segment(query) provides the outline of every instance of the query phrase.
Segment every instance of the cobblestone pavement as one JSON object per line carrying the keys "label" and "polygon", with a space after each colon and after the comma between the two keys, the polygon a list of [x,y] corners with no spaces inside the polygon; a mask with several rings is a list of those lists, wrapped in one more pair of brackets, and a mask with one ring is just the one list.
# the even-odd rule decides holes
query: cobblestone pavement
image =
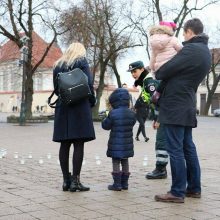
{"label": "cobblestone pavement", "polygon": [[[51,142],[53,126],[53,121],[46,124],[38,124],[22,127],[10,124],[0,123],[0,148],[7,148],[7,154],[5,158],[0,158],[0,220],[30,220],[39,219],[43,220],[50,219],[54,220],[85,219],[92,219],[109,220],[122,219],[137,220],[146,219],[179,220],[196,219],[201,220],[216,219],[220,219],[220,149],[220,118],[208,117],[199,117],[199,127],[193,130],[194,134],[194,138],[199,154],[202,172],[202,199],[194,199],[186,198],[184,204],[159,203],[154,201],[154,195],[158,193],[164,193],[169,190],[171,178],[170,173],[170,168],[168,168],[168,179],[162,180],[145,180],[145,173],[154,169],[155,157],[154,150],[155,132],[150,126],[150,121],[147,122],[147,131],[150,141],[146,144],[142,138],[140,142],[135,142],[135,157],[130,159],[130,168],[131,174],[128,191],[115,192],[107,190],[108,184],[113,182],[110,173],[112,168],[111,163],[111,159],[105,156],[108,136],[108,132],[101,129],[100,123],[95,123],[97,139],[95,141],[87,143],[85,147],[85,164],[83,165],[81,177],[82,182],[91,187],[90,192],[64,192],[61,190],[62,182],[62,177],[58,161],[58,154],[59,144]],[[143,166],[144,158],[147,154],[147,166]],[[14,152],[18,152],[18,158],[14,159]],[[100,157],[101,164],[97,163],[97,157]],[[32,152],[32,158],[28,158],[29,152]],[[25,163],[21,165],[21,159],[25,159]],[[47,159],[49,152],[51,155],[51,159]],[[136,124],[135,131],[138,129]],[[41,164],[38,163],[41,158]]]}

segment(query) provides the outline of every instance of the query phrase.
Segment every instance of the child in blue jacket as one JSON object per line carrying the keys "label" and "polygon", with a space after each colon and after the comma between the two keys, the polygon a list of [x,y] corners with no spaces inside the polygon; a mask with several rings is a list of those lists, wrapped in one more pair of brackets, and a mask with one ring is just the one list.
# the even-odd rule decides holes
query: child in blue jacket
{"label": "child in blue jacket", "polygon": [[[111,94],[109,98],[109,102],[112,108],[107,117],[103,120],[102,124],[102,128],[106,130],[111,130],[109,139],[108,143],[107,156],[112,158],[113,170],[112,175],[114,182],[113,184],[108,186],[108,190],[121,191],[121,189],[128,190],[128,180],[130,175],[129,168],[128,158],[133,157],[134,153],[133,136],[133,127],[136,121],[135,113],[129,109],[130,98],[129,94],[127,90],[122,88],[118,88]],[[122,167],[122,172],[120,167],[120,163]]]}

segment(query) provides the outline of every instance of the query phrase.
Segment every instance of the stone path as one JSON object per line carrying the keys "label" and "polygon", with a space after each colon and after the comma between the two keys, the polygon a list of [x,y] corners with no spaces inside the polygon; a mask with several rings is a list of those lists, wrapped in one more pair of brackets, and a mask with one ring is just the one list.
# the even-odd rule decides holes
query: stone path
{"label": "stone path", "polygon": [[[220,119],[209,117],[199,117],[199,127],[193,130],[194,134],[194,140],[197,146],[202,170],[202,199],[194,199],[186,198],[184,204],[159,203],[154,201],[154,195],[158,193],[164,193],[169,190],[170,184],[170,169],[168,166],[168,179],[164,180],[145,180],[145,173],[154,169],[155,157],[154,152],[155,132],[150,126],[150,121],[147,122],[147,131],[150,141],[146,144],[143,139],[139,142],[135,142],[135,157],[130,159],[130,165],[131,177],[129,181],[129,191],[113,192],[107,190],[108,183],[112,183],[110,172],[112,168],[111,163],[111,159],[105,156],[108,137],[108,132],[101,129],[100,123],[95,123],[97,139],[85,145],[85,164],[83,165],[81,177],[82,182],[91,187],[90,192],[75,192],[77,193],[64,192],[61,190],[62,182],[62,177],[58,161],[58,156],[59,144],[51,142],[53,122],[22,127],[10,124],[0,123],[0,149],[7,149],[7,154],[5,158],[0,158],[0,220],[31,220],[38,219],[43,220],[50,219],[54,220],[87,219],[113,220],[120,219],[139,220],[143,219],[182,220],[196,219],[201,220],[216,219],[220,219],[220,124]],[[14,152],[18,152],[18,158],[14,159]],[[33,158],[28,158],[29,152],[31,152]],[[21,158],[25,159],[25,163],[21,164]],[[43,160],[43,164],[39,164],[39,159]],[[51,159],[47,158],[49,152],[51,155]],[[146,162],[147,156],[147,166],[143,166]],[[135,131],[138,129],[136,124]],[[98,162],[96,158],[100,158]]]}

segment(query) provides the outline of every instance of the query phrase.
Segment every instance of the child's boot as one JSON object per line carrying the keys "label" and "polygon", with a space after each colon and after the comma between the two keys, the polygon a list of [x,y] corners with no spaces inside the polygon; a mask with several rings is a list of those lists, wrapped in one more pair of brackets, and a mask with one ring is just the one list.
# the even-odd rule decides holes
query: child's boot
{"label": "child's boot", "polygon": [[130,174],[130,172],[126,173],[123,172],[121,178],[121,186],[123,190],[127,190],[128,188],[128,181]]}
{"label": "child's boot", "polygon": [[122,188],[121,183],[121,177],[122,173],[120,172],[117,173],[113,172],[112,171],[112,175],[114,182],[113,184],[108,186],[109,191],[110,190],[117,191],[121,191]]}

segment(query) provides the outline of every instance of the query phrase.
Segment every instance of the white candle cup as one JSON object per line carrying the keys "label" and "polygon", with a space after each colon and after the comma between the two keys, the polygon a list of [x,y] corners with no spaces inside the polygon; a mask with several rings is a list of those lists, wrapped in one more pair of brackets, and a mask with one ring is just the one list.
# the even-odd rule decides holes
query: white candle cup
{"label": "white candle cup", "polygon": [[3,149],[3,157],[6,157],[7,153],[7,149]]}
{"label": "white candle cup", "polygon": [[28,157],[30,159],[32,159],[33,158],[32,153],[33,152],[29,152]]}
{"label": "white candle cup", "polygon": [[43,164],[44,162],[42,157],[40,157],[39,160],[39,164]]}
{"label": "white candle cup", "polygon": [[148,163],[145,159],[143,162],[143,166],[147,166]]}
{"label": "white candle cup", "polygon": [[20,160],[20,164],[23,164],[21,165],[25,164],[25,159],[23,155]]}
{"label": "white candle cup", "polygon": [[82,163],[82,165],[85,165],[86,164],[86,160],[84,159]]}
{"label": "white candle cup", "polygon": [[1,150],[0,148],[0,157],[1,159],[6,157],[7,151],[7,150],[2,148]]}
{"label": "white candle cup", "polygon": [[96,160],[96,164],[98,165],[101,165],[101,160]]}
{"label": "white candle cup", "polygon": [[144,161],[147,161],[148,159],[147,155],[144,156]]}
{"label": "white candle cup", "polygon": [[17,159],[18,157],[18,152],[14,152],[14,159]]}
{"label": "white candle cup", "polygon": [[100,156],[98,155],[96,155],[95,158],[95,160],[100,160]]}

